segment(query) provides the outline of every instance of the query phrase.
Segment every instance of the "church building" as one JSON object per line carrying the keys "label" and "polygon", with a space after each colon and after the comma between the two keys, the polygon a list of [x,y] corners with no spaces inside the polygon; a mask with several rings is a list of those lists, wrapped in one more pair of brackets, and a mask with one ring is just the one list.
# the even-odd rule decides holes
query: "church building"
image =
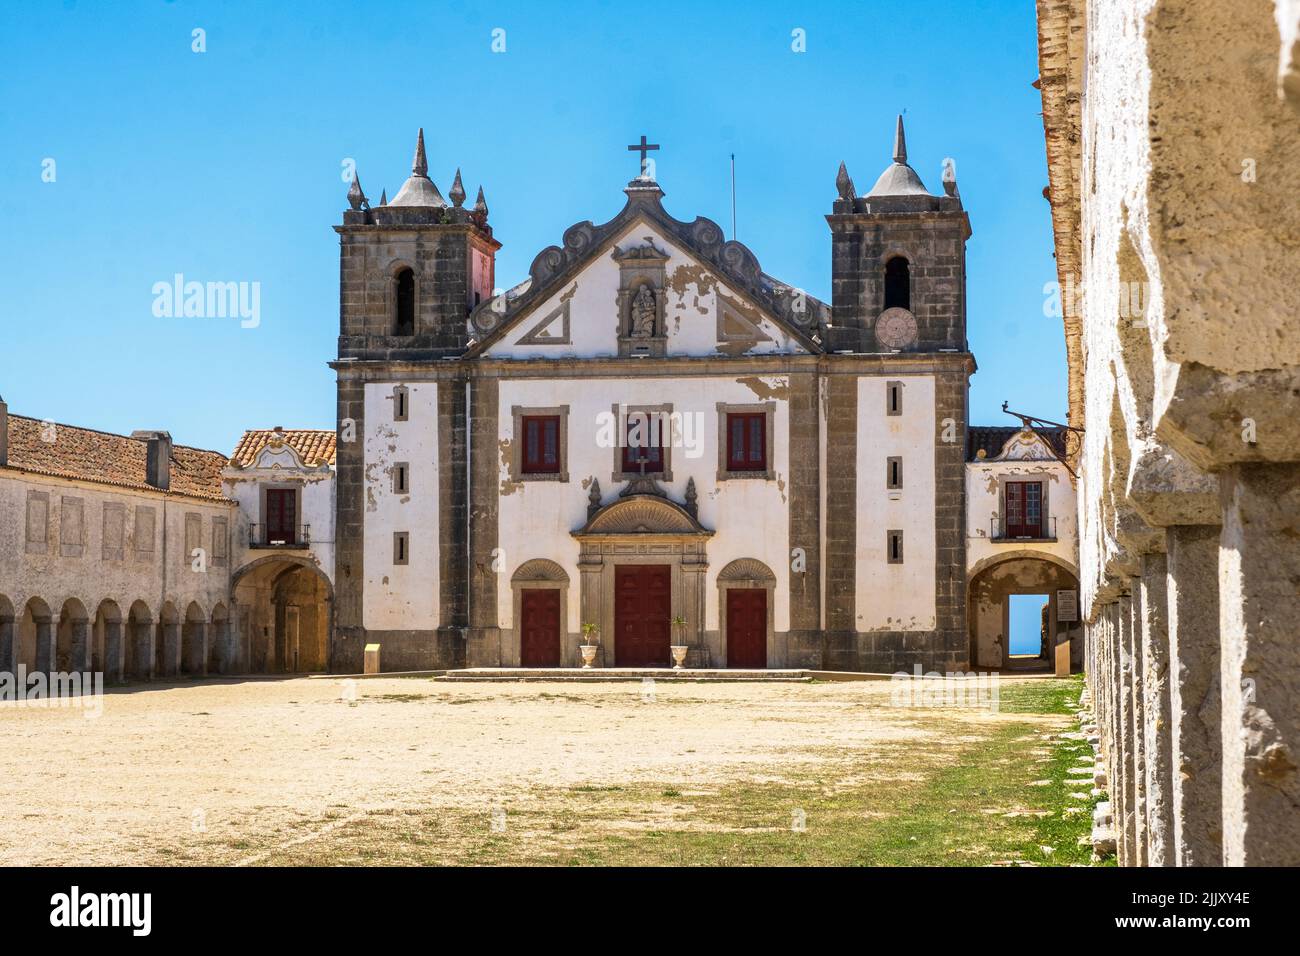
{"label": "church building", "polygon": [[469,208],[458,170],[446,201],[430,177],[421,132],[411,175],[393,199],[372,207],[355,181],[339,232],[341,273],[334,582],[330,670],[360,671],[366,644],[380,644],[383,670],[479,666],[578,666],[583,642],[597,643],[597,666],[666,666],[683,646],[687,667],[792,667],[888,672],[915,665],[943,670],[968,667],[966,520],[967,390],[975,364],[966,339],[965,244],[972,231],[951,171],[933,196],[908,161],[900,117],[891,161],[862,196],[842,164],[827,218],[832,297],[827,304],[765,272],[753,252],[708,218],[678,219],[667,210],[642,137],[640,174],[626,185],[624,209],[607,223],[578,222],[535,257],[524,282],[494,295],[496,238],[481,189]]}

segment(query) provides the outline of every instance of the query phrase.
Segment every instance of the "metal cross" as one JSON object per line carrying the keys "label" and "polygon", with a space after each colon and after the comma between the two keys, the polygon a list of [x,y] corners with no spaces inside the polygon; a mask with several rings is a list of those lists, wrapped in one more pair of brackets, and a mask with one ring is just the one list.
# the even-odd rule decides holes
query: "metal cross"
{"label": "metal cross", "polygon": [[640,144],[634,144],[627,147],[628,151],[635,151],[640,153],[640,173],[643,178],[646,174],[647,162],[646,152],[660,149],[659,144],[648,144],[645,135],[640,135]]}

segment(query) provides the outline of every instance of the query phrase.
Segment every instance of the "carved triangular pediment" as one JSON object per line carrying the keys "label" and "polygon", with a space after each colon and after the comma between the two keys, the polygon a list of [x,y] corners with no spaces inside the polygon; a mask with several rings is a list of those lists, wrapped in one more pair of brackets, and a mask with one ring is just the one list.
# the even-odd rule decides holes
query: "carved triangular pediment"
{"label": "carved triangular pediment", "polygon": [[999,454],[991,460],[998,461],[1054,461],[1059,459],[1046,440],[1030,429],[1022,429],[1005,442]]}

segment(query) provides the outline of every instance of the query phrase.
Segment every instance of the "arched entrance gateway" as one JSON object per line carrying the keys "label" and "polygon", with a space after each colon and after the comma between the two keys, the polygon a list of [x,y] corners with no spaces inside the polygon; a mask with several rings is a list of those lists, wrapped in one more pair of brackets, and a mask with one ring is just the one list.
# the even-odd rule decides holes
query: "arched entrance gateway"
{"label": "arched entrance gateway", "polygon": [[705,611],[706,543],[713,533],[700,525],[694,513],[692,486],[686,506],[678,505],[659,492],[651,481],[632,482],[621,498],[601,508],[593,504],[586,525],[573,533],[580,545],[580,621],[599,624],[601,655],[606,666],[664,666],[671,663],[670,645],[681,642],[688,646],[687,667],[716,667],[717,650],[708,646],[704,629]]}
{"label": "arched entrance gateway", "polygon": [[323,672],[328,670],[328,651],[333,628],[333,588],[324,573],[308,559],[295,556],[271,555],[250,563],[234,573],[233,586],[239,646],[231,652],[253,673]]}
{"label": "arched entrance gateway", "polygon": [[[1082,666],[1082,631],[1076,615],[1062,614],[1060,592],[1078,592],[1077,570],[1063,559],[1038,551],[1020,549],[996,555],[976,564],[970,571],[968,589],[971,663],[975,668],[1004,670],[1051,671],[1054,667],[1054,650],[1057,645],[1069,643],[1071,669]],[[1011,643],[1013,602],[1023,596],[1034,596],[1030,603],[1041,609],[1040,640],[1031,652],[1017,652]]]}

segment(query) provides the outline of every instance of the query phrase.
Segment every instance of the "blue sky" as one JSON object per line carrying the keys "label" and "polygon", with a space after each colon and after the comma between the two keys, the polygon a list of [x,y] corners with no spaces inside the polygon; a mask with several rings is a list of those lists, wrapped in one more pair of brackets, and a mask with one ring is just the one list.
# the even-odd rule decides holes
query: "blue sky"
{"label": "blue sky", "polygon": [[[666,208],[681,220],[703,215],[730,224],[728,156],[736,153],[738,233],[768,272],[830,301],[830,239],[826,223],[841,159],[864,192],[888,162],[895,113],[906,110],[910,161],[932,192],[939,192],[941,162],[951,155],[970,218],[968,336],[981,369],[971,382],[972,423],[1011,424],[1000,404],[1064,421],[1065,371],[1061,321],[1043,316],[1043,284],[1055,280],[1046,180],[1032,0],[805,3],[311,3],[67,2],[6,4],[6,30],[0,33],[0,260],[6,264],[0,390],[12,412],[113,431],[166,427],[180,443],[228,451],[247,427],[333,427],[338,275],[336,224],[346,206],[343,162],[355,160],[367,195],[394,194],[408,172],[417,126],[425,127],[431,176],[445,195],[459,165],[470,197],[483,184],[499,241],[498,286],[519,282],[535,254],[578,220],[601,222],[618,213],[637,158],[624,148],[643,133],[663,147],[655,156]],[[260,282],[260,326],[242,329],[237,319],[156,318],[152,287],[178,273],[198,281]],[[505,30],[505,53],[492,53],[492,30]],[[191,51],[195,28],[206,31],[206,53]],[[804,30],[807,52],[792,52],[794,29]],[[53,158],[55,180],[42,181]]]}

